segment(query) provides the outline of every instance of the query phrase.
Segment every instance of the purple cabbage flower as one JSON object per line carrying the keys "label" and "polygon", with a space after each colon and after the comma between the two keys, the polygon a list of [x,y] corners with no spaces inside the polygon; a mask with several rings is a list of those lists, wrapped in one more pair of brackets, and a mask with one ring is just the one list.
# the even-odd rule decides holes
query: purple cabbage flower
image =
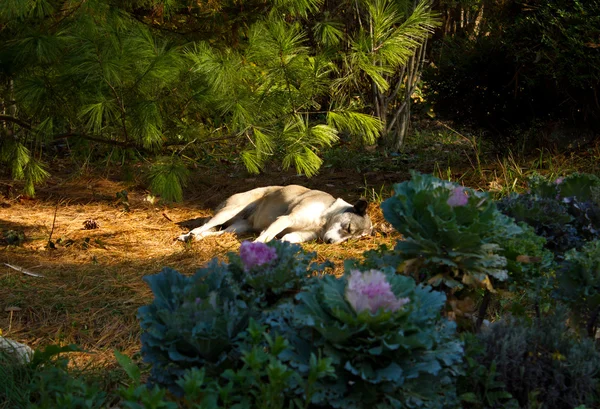
{"label": "purple cabbage flower", "polygon": [[248,271],[257,266],[260,266],[269,263],[277,258],[276,250],[274,248],[270,247],[263,243],[259,242],[253,243],[245,240],[241,245],[239,252],[245,271]]}
{"label": "purple cabbage flower", "polygon": [[372,313],[376,313],[380,309],[395,312],[411,300],[408,298],[402,298],[398,299],[392,291],[391,286],[383,272],[376,270],[370,270],[364,273],[357,270],[353,270],[348,281],[345,294],[346,299],[357,313],[368,310]]}
{"label": "purple cabbage flower", "polygon": [[451,195],[447,201],[447,204],[452,207],[460,207],[468,205],[468,197],[463,187],[457,187],[452,190]]}

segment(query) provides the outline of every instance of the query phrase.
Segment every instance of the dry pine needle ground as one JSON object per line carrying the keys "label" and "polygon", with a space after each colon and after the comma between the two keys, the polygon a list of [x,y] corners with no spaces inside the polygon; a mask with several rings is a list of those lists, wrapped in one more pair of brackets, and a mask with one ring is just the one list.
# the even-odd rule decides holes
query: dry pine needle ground
{"label": "dry pine needle ground", "polygon": [[[278,175],[271,180],[264,178],[217,180],[225,176],[215,173],[199,183],[183,204],[166,206],[149,203],[145,190],[137,189],[127,190],[128,206],[115,194],[127,189],[125,183],[103,178],[53,178],[47,186],[40,188],[36,200],[0,195],[0,230],[22,231],[27,239],[21,246],[0,245],[0,326],[4,336],[26,343],[35,348],[51,344],[77,344],[93,354],[81,354],[74,360],[82,364],[88,361],[112,363],[112,349],[117,349],[130,355],[138,351],[140,330],[136,317],[138,307],[151,302],[152,295],[141,277],[159,272],[165,265],[189,275],[213,257],[224,257],[228,251],[237,251],[241,241],[228,234],[188,244],[175,242],[174,238],[186,230],[176,223],[212,215],[211,209],[231,194],[261,185],[299,183],[308,184]],[[393,239],[386,234],[377,233],[373,236],[338,245],[306,243],[304,249],[317,252],[319,261],[329,259],[336,263],[335,273],[340,273],[344,258],[360,257],[364,251],[376,248],[382,244],[392,245]],[[334,177],[324,181],[321,188],[350,200],[358,198],[361,181],[349,182]],[[384,222],[378,206],[373,204],[369,211],[377,228]],[[44,277],[32,277],[9,267],[6,263]],[[20,311],[10,313],[4,310],[12,306],[21,307]],[[311,179],[309,184],[315,189],[320,181]],[[49,238],[54,248],[48,248]]]}

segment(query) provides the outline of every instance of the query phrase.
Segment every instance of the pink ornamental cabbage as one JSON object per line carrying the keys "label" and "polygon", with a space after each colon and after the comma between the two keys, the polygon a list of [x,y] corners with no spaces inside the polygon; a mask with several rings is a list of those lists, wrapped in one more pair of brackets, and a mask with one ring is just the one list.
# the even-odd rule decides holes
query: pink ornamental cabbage
{"label": "pink ornamental cabbage", "polygon": [[555,184],[557,184],[557,185],[562,183],[564,180],[564,178],[562,177],[560,177],[555,180]]}
{"label": "pink ornamental cabbage", "polygon": [[463,187],[457,187],[453,189],[451,194],[447,202],[448,205],[452,207],[460,207],[468,205],[468,197]]}
{"label": "pink ornamental cabbage", "polygon": [[274,248],[270,247],[263,243],[257,242],[253,243],[245,240],[241,245],[239,253],[244,266],[244,270],[248,271],[254,267],[263,265],[269,263],[277,258],[276,250]]}
{"label": "pink ornamental cabbage", "polygon": [[382,309],[394,312],[410,301],[409,297],[397,299],[395,295],[391,290],[391,286],[383,272],[376,270],[371,270],[363,273],[357,270],[353,270],[348,281],[345,295],[346,299],[357,313],[368,310],[372,313],[376,313],[380,309]]}

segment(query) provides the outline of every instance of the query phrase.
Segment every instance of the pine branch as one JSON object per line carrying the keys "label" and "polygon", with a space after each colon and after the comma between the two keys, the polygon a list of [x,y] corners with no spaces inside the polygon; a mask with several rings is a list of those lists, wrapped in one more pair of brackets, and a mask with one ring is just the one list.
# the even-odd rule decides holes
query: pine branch
{"label": "pine branch", "polygon": [[120,98],[119,97],[118,93],[114,86],[106,79],[104,79],[105,83],[109,86],[113,93],[119,105],[121,117],[122,126],[124,134],[126,140],[129,140],[129,138],[126,124],[125,109],[122,99]]}
{"label": "pine branch", "polygon": [[137,144],[126,142],[106,139],[92,136],[80,133],[66,133],[54,135],[53,139],[55,140],[73,138],[77,138],[105,144],[113,146],[117,146],[125,148],[134,148],[145,152],[145,149]]}
{"label": "pine branch", "polygon": [[134,13],[130,13],[130,16],[140,23],[153,29],[179,35],[184,36],[202,31],[204,29],[198,29],[187,31],[179,31],[165,27],[161,25],[157,25],[146,21],[140,16]]}
{"label": "pine branch", "polygon": [[0,122],[11,122],[16,124],[23,128],[28,130],[32,130],[32,127],[26,122],[18,118],[14,117],[10,115],[6,115],[0,114]]}
{"label": "pine branch", "polygon": [[56,21],[55,23],[50,26],[48,30],[50,31],[57,27],[58,26],[64,21],[75,13],[86,1],[87,0],[82,0],[80,3],[73,7],[68,11],[65,9],[61,10],[61,13],[63,13],[63,16]]}

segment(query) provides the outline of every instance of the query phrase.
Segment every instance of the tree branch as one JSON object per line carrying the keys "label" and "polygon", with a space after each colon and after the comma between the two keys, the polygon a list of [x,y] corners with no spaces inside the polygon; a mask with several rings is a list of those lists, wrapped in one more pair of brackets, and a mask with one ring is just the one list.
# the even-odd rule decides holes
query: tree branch
{"label": "tree branch", "polygon": [[11,122],[16,124],[23,128],[28,130],[32,130],[32,127],[26,122],[18,118],[14,117],[10,115],[6,115],[0,114],[0,122]]}
{"label": "tree branch", "polygon": [[[121,141],[106,139],[76,132],[69,132],[67,133],[57,134],[53,136],[54,140],[73,138],[85,139],[94,142],[125,148],[133,148],[142,151],[148,151],[144,148],[142,146],[135,143]],[[187,146],[192,143],[197,143],[201,144],[229,140],[238,138],[238,135],[230,135],[226,136],[197,141],[197,140],[185,143],[174,142],[170,143],[168,142],[161,145],[165,147],[183,145]],[[9,122],[14,123],[29,131],[33,130],[32,126],[28,123],[18,118],[8,115],[0,114],[0,122]]]}
{"label": "tree branch", "polygon": [[145,149],[141,147],[136,144],[120,141],[112,140],[101,138],[79,133],[67,133],[54,135],[53,139],[55,140],[73,138],[77,138],[105,144],[115,146],[126,148],[134,148],[142,150]]}
{"label": "tree branch", "polygon": [[[53,137],[55,140],[73,138],[78,138],[109,145],[122,147],[125,148],[134,148],[143,151],[148,151],[140,145],[128,142],[105,139],[84,134],[71,132],[71,133],[58,134]],[[201,144],[229,140],[238,138],[238,135],[230,135],[228,136],[220,137],[185,143],[175,142],[167,142],[162,145],[162,147],[170,147],[183,145],[186,146],[192,143],[196,143]]]}

